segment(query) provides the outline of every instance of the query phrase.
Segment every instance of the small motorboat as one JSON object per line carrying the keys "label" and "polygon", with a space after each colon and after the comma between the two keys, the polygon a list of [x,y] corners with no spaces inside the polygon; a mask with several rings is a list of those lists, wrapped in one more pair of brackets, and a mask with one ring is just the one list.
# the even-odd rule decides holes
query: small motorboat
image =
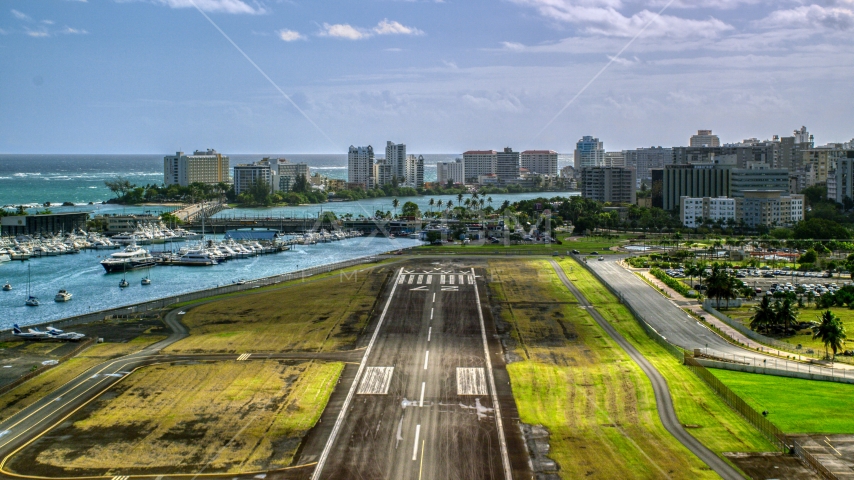
{"label": "small motorboat", "polygon": [[72,294],[68,292],[64,289],[62,289],[56,294],[55,298],[55,302],[67,302],[71,300],[72,298]]}
{"label": "small motorboat", "polygon": [[25,303],[26,306],[30,306],[33,307],[41,305],[38,299],[38,298],[33,296],[29,296]]}
{"label": "small motorboat", "polygon": [[141,285],[145,286],[147,285],[151,285],[151,279],[147,277],[143,277],[141,281]]}
{"label": "small motorboat", "polygon": [[119,284],[120,288],[125,288],[129,286],[129,282],[126,279],[122,279]]}
{"label": "small motorboat", "polygon": [[8,282],[4,284],[2,288],[3,291],[11,291],[12,289],[12,285]]}

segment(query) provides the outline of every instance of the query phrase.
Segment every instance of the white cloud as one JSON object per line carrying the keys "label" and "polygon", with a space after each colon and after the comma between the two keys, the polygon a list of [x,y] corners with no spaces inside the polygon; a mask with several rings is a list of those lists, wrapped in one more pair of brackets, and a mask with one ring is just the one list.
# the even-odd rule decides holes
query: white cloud
{"label": "white cloud", "polygon": [[36,38],[45,38],[50,36],[49,32],[43,29],[35,30],[26,29],[26,35]]}
{"label": "white cloud", "polygon": [[299,40],[304,40],[305,38],[303,35],[296,31],[291,30],[287,29],[283,29],[279,31],[278,30],[277,34],[281,40],[287,42],[291,42]]}
{"label": "white cloud", "polygon": [[51,20],[42,20],[41,23],[48,25],[53,25],[55,22]]}
{"label": "white cloud", "polygon": [[628,16],[617,10],[623,7],[621,0],[512,0],[516,3],[533,7],[543,16],[560,22],[579,25],[583,32],[597,35],[632,38],[648,26],[641,37],[713,38],[733,27],[713,17],[703,20],[688,19],[669,15],[659,15],[646,9]]}
{"label": "white cloud", "polygon": [[416,28],[408,27],[403,25],[396,21],[389,21],[388,19],[384,19],[372,30],[379,35],[423,35],[424,32]]}
{"label": "white cloud", "polygon": [[[171,8],[198,8],[203,11],[210,12],[237,14],[262,14],[267,13],[266,9],[255,1],[251,1],[252,5],[244,0],[150,0],[151,2],[167,6]],[[114,0],[120,3],[132,1],[143,1],[141,0]]]}
{"label": "white cloud", "polygon": [[358,40],[370,37],[370,33],[365,32],[348,24],[331,24],[324,23],[321,31],[318,35],[353,40]]}
{"label": "white cloud", "polygon": [[[808,6],[801,6],[792,9],[773,11],[767,18],[755,22],[756,25],[765,28],[819,28],[837,30],[848,30],[854,27],[854,9],[843,7],[826,7],[813,4]],[[852,1],[841,0],[834,3],[852,5]]]}
{"label": "white cloud", "polygon": [[425,33],[417,28],[405,26],[396,21],[391,21],[384,19],[371,29],[366,29],[346,24],[330,24],[324,23],[319,35],[354,40],[359,40],[369,38],[375,35],[410,35],[415,36],[422,35]]}
{"label": "white cloud", "polygon": [[66,34],[79,34],[83,35],[88,34],[88,31],[87,31],[83,29],[77,29],[66,26],[63,30],[59,31],[59,33]]}
{"label": "white cloud", "polygon": [[30,21],[31,21],[31,18],[27,15],[17,10],[13,9],[12,8],[11,12],[13,16],[19,20]]}

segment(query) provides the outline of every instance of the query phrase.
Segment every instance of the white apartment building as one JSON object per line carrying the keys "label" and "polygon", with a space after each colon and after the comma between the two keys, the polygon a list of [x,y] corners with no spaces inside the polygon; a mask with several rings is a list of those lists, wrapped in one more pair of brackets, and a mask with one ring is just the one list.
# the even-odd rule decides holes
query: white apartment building
{"label": "white apartment building", "polygon": [[374,161],[374,152],[372,146],[362,147],[355,147],[351,145],[348,152],[348,183],[361,186],[366,189],[373,189]]}
{"label": "white apartment building", "polygon": [[457,159],[453,162],[439,162],[436,164],[437,172],[437,183],[445,187],[449,181],[455,184],[461,184],[465,183],[465,171],[462,159]]}
{"label": "white apartment building", "polygon": [[424,186],[424,159],[422,155],[417,156],[413,155],[408,155],[405,162],[404,177],[405,177],[404,186],[414,188],[420,188]]}
{"label": "white apartment building", "polygon": [[395,178],[393,166],[384,159],[379,159],[373,166],[373,185],[376,187],[381,187],[387,185],[392,184],[393,178]]}
{"label": "white apartment building", "polygon": [[553,176],[558,176],[558,152],[549,150],[526,150],[521,153],[521,167],[528,169],[529,173],[534,174]]}
{"label": "white apartment building", "polygon": [[238,195],[250,190],[256,183],[263,181],[272,191],[273,187],[272,175],[272,171],[269,159],[265,159],[252,164],[239,164],[234,167],[234,178],[233,176],[235,194]]}
{"label": "white apartment building", "polygon": [[622,152],[606,152],[604,159],[604,165],[602,166],[608,167],[619,168],[623,168],[627,167],[626,162],[626,155]]}
{"label": "white apartment building", "polygon": [[468,151],[463,154],[464,175],[466,181],[475,181],[479,176],[486,175],[495,174],[497,169],[498,152],[494,150],[489,150],[485,151]]}
{"label": "white apartment building", "polygon": [[310,167],[305,163],[292,163],[285,159],[278,159],[276,163],[277,167],[274,175],[273,182],[274,190],[285,192],[290,192],[298,177],[303,175],[307,181],[310,177]]}
{"label": "white apartment building", "polygon": [[176,156],[164,156],[164,185],[174,185],[187,186],[193,183],[213,184],[230,182],[229,173],[229,157],[221,154],[212,149],[204,151],[197,150],[191,155],[187,155],[183,152],[176,152]]}
{"label": "white apartment building", "polygon": [[395,144],[391,141],[387,141],[385,153],[385,162],[390,165],[392,169],[392,175],[396,177],[401,184],[404,183],[404,179],[406,176],[406,163],[407,161],[406,144]]}
{"label": "white apartment building", "polygon": [[804,219],[804,195],[790,194],[786,191],[745,191],[743,198],[737,199],[736,207],[737,221],[743,221],[748,227],[767,226],[765,227],[790,226]]}
{"label": "white apartment building", "polygon": [[680,220],[685,227],[692,228],[696,228],[702,225],[704,218],[714,223],[720,221],[725,224],[731,220],[736,222],[736,199],[725,197],[711,197],[695,198],[684,196],[680,198]]}

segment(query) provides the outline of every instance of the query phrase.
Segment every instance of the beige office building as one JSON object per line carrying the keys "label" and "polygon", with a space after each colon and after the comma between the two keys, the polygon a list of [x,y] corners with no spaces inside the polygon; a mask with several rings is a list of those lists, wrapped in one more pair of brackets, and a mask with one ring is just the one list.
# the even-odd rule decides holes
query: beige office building
{"label": "beige office building", "polygon": [[164,157],[164,185],[174,185],[187,186],[193,183],[213,184],[230,182],[229,169],[229,157],[221,154],[212,149],[204,151],[196,151],[191,155],[187,155],[183,152],[176,152],[176,155]]}

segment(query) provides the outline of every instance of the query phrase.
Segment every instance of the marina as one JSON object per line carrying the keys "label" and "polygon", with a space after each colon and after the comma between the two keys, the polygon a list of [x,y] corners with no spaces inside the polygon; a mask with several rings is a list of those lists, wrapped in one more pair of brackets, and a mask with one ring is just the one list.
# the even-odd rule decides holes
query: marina
{"label": "marina", "polygon": [[[121,274],[106,274],[100,263],[117,250],[81,249],[78,254],[48,256],[25,262],[6,262],[0,265],[0,284],[9,284],[12,290],[0,291],[0,309],[3,313],[0,323],[0,329],[10,329],[14,323],[26,326],[124,305],[128,305],[193,291],[236,283],[352,259],[362,258],[421,245],[420,241],[404,238],[364,236],[333,241],[312,243],[301,238],[292,238],[289,250],[271,254],[240,257],[208,267],[175,265],[168,268],[155,266],[127,271]],[[27,277],[31,270],[30,294],[35,298],[51,298],[62,288],[73,295],[73,300],[68,302],[40,302],[39,307],[27,307]],[[158,250],[167,252],[181,243],[150,248],[153,256]],[[210,239],[218,244],[224,240],[221,234]],[[128,284],[125,288],[118,287],[122,279]],[[150,284],[144,285],[143,279],[150,279]]]}

